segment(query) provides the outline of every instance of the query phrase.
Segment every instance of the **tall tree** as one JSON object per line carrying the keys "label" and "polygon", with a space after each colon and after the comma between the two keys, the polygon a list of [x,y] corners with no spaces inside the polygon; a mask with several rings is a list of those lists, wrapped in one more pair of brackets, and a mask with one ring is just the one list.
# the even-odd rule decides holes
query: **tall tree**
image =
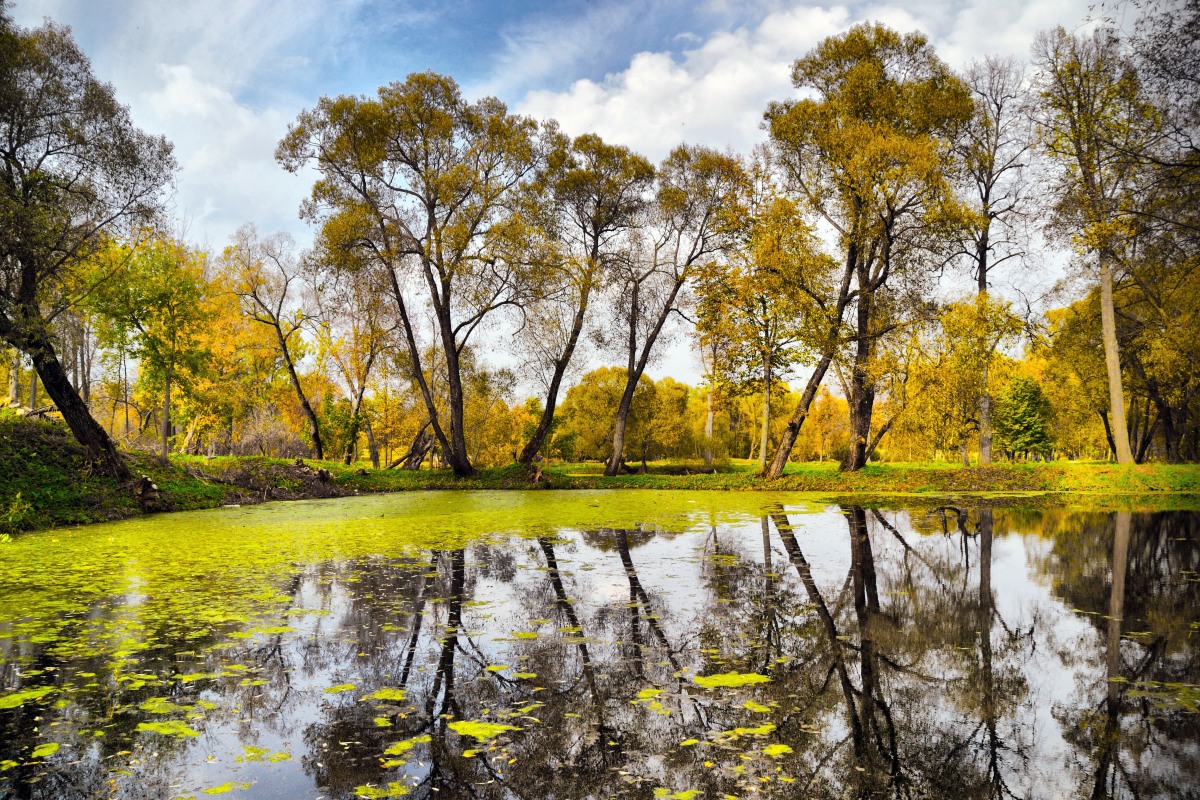
{"label": "tall tree", "polygon": [[[737,246],[731,247],[727,258],[704,264],[697,273],[697,323],[702,348],[723,355],[713,368],[721,382],[737,385],[758,384],[762,387],[762,413],[758,465],[765,470],[769,440],[773,388],[806,353],[808,346],[823,333],[812,296],[828,293],[828,277],[837,265],[819,249],[815,233],[802,217],[799,205],[779,192],[764,159],[750,169],[753,178],[736,214]],[[714,346],[714,340],[724,340],[723,344]]]}
{"label": "tall tree", "polygon": [[542,449],[554,419],[561,384],[578,346],[593,299],[621,252],[622,236],[640,221],[655,174],[653,166],[643,157],[622,146],[607,144],[596,134],[585,134],[571,141],[560,134],[554,138],[539,185],[541,191],[529,198],[545,206],[531,215],[544,215],[544,223],[557,255],[549,261],[538,300],[527,305],[523,339],[534,356],[547,393],[539,421],[517,460],[529,465]]}
{"label": "tall tree", "polygon": [[870,371],[877,340],[895,326],[880,313],[887,309],[886,289],[893,273],[915,269],[914,244],[953,212],[947,177],[950,136],[969,119],[973,107],[968,90],[936,56],[923,35],[916,33],[902,35],[876,22],[856,26],[844,34],[829,38],[793,65],[793,84],[816,96],[771,106],[767,112],[772,138],[802,199],[835,230],[845,259],[842,286],[830,308],[831,328],[812,378],[767,475],[779,476],[815,391],[837,348],[842,315],[852,301],[855,309],[850,395],[851,443],[843,468],[860,469],[868,459],[875,390]]}
{"label": "tall tree", "polygon": [[[529,183],[540,158],[536,122],[510,114],[501,102],[491,97],[470,104],[452,79],[426,71],[380,88],[374,98],[345,96],[321,99],[313,109],[302,112],[277,149],[276,158],[293,173],[312,163],[320,174],[303,214],[324,225],[324,237],[344,247],[358,249],[385,269],[410,358],[413,377],[419,386],[444,457],[458,476],[472,474],[463,425],[463,385],[458,362],[471,336],[492,312],[516,302],[524,274],[508,243],[521,232],[514,195]],[[448,421],[440,415],[422,369],[421,322],[412,294],[423,295],[432,309],[437,342],[446,366],[449,389]]]}
{"label": "tall tree", "polygon": [[1113,296],[1115,275],[1128,234],[1124,208],[1134,203],[1133,190],[1138,172],[1139,154],[1146,146],[1154,110],[1144,101],[1137,76],[1122,54],[1114,32],[1101,29],[1090,35],[1072,35],[1060,28],[1038,36],[1034,44],[1034,60],[1037,68],[1036,85],[1040,95],[1039,121],[1044,149],[1059,166],[1057,208],[1059,220],[1075,234],[1078,245],[1093,257],[1099,273],[1103,342],[1109,392],[1110,414],[1118,464],[1131,464],[1135,460],[1129,442]]}
{"label": "tall tree", "polygon": [[233,290],[241,301],[244,313],[252,320],[270,327],[273,332],[291,383],[308,424],[313,458],[320,460],[325,458],[318,418],[300,381],[296,366],[297,350],[302,344],[299,335],[306,315],[296,304],[294,286],[300,278],[300,266],[294,254],[294,245],[289,235],[281,233],[262,238],[251,223],[239,228],[223,255],[224,266],[229,274]]}
{"label": "tall tree", "polygon": [[626,363],[626,381],[614,422],[613,445],[605,475],[617,475],[623,464],[626,426],[634,395],[669,316],[678,310],[681,292],[696,266],[717,255],[728,244],[730,233],[723,217],[730,209],[745,175],[736,159],[705,147],[680,145],[665,159],[659,170],[659,183],[651,217],[614,275],[618,326],[612,327],[612,337],[620,341]]}
{"label": "tall tree", "polygon": [[[1023,67],[1016,60],[988,57],[971,65],[965,77],[975,103],[974,115],[962,131],[957,150],[964,174],[964,193],[975,216],[964,228],[963,251],[977,283],[977,290],[984,304],[991,284],[990,272],[1001,265],[1025,257],[1022,231],[1030,200],[1026,170],[1034,143],[1034,132],[1031,128]],[[991,396],[987,389],[990,356],[977,363],[978,403],[979,464],[990,464],[992,455]]]}
{"label": "tall tree", "polygon": [[164,462],[168,457],[172,432],[172,390],[178,385],[186,386],[191,377],[202,368],[207,354],[200,340],[201,331],[207,322],[202,304],[208,288],[204,273],[206,265],[205,255],[176,241],[160,237],[144,243],[127,258],[121,248],[114,248],[109,263],[99,262],[96,271],[109,271],[113,259],[122,264],[112,280],[100,284],[87,300],[91,309],[103,318],[101,342],[127,346],[131,355],[138,359],[142,378],[161,390],[160,457]]}
{"label": "tall tree", "polygon": [[[386,277],[373,259],[361,258],[361,251],[340,251],[321,238],[308,266],[311,289],[310,298],[314,311],[308,320],[318,345],[318,359],[334,366],[330,376],[339,386],[349,404],[349,416],[343,462],[350,465],[356,455],[359,437],[366,423],[363,404],[376,366],[393,343],[392,336],[397,327],[386,308]],[[373,462],[379,460],[372,447]]]}
{"label": "tall tree", "polygon": [[103,428],[92,417],[59,361],[50,324],[82,291],[72,275],[111,237],[140,228],[160,207],[164,189],[176,165],[165,138],[148,136],[133,125],[127,109],[116,101],[112,88],[93,77],[89,62],[66,29],[50,23],[36,29],[19,29],[10,22],[6,9],[0,8],[0,338],[28,354],[49,396],[98,471],[125,481],[130,472]]}

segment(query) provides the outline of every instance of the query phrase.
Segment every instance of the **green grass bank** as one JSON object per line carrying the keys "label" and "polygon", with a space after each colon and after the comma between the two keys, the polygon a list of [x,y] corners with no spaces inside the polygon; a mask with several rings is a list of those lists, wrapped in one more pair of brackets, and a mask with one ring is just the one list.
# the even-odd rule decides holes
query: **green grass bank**
{"label": "green grass bank", "polygon": [[1036,504],[1048,501],[1073,506],[1127,507],[1150,510],[1169,507],[1200,508],[1200,465],[1143,465],[1124,467],[1103,463],[1000,464],[969,468],[943,463],[877,463],[855,473],[842,473],[831,463],[792,464],[783,478],[765,482],[756,476],[757,464],[733,461],[714,472],[702,471],[703,464],[651,463],[647,473],[605,477],[599,463],[543,465],[537,482],[520,466],[480,470],[475,476],[460,479],[448,470],[411,472],[379,470],[337,463],[249,457],[174,456],[166,466],[149,454],[129,453],[133,474],[147,476],[159,489],[151,497],[138,500],[131,488],[92,474],[82,450],[59,423],[0,417],[0,533],[104,521],[150,513],[289,499],[333,497],[364,493],[443,489],[574,489],[783,490],[812,493],[832,500],[846,498],[865,503],[943,503],[957,497],[989,495],[1005,503]]}

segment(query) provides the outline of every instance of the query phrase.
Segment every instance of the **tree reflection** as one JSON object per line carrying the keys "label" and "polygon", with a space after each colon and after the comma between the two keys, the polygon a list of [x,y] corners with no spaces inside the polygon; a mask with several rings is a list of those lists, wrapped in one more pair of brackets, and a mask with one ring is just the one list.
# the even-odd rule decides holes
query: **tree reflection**
{"label": "tree reflection", "polygon": [[[647,798],[693,791],[709,796],[845,798],[1186,797],[1200,764],[1195,626],[1200,603],[1195,515],[1071,515],[971,508],[887,511],[848,505],[800,518],[779,508],[751,521],[707,521],[687,537],[649,527],[595,529],[308,565],[272,579],[261,615],[240,619],[203,608],[221,621],[183,639],[174,632],[191,627],[128,595],[96,602],[75,626],[92,644],[72,657],[59,642],[23,641],[0,652],[8,691],[34,676],[56,684],[58,695],[0,711],[0,798],[140,797],[195,793],[229,778],[252,784],[243,797],[262,796],[273,775],[284,779],[288,797],[315,793],[336,800],[402,790],[416,798]],[[296,761],[272,766],[238,761],[243,748],[295,751]],[[147,733],[144,722],[184,720],[202,734],[201,740]],[[31,759],[32,746],[53,738],[65,743],[59,755]],[[506,726],[479,740],[460,722]],[[220,758],[210,781],[198,759],[207,750]],[[1051,705],[1059,725],[1038,723],[1038,705]],[[714,687],[696,678],[752,678]]]}

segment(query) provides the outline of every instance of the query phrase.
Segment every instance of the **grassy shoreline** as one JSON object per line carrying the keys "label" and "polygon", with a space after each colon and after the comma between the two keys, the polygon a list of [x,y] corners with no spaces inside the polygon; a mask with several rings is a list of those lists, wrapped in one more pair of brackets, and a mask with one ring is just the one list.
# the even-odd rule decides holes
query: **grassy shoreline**
{"label": "grassy shoreline", "polygon": [[856,473],[842,473],[832,462],[793,464],[779,480],[763,481],[756,476],[757,464],[736,461],[715,472],[700,472],[702,464],[651,464],[649,473],[604,477],[600,463],[542,465],[541,480],[533,484],[527,470],[517,465],[481,470],[471,478],[458,478],[449,470],[411,472],[379,470],[338,463],[252,457],[218,457],[173,456],[167,466],[148,454],[129,454],[134,475],[146,475],[158,486],[158,495],[141,504],[129,488],[91,474],[81,449],[58,424],[5,419],[0,420],[0,534],[120,519],[155,512],[197,509],[279,500],[336,497],[368,493],[449,489],[523,490],[644,489],[804,492],[819,500],[847,500],[869,505],[901,502],[914,505],[943,504],[969,497],[1016,505],[1047,504],[1153,510],[1167,507],[1200,509],[1200,465],[1142,465],[1124,467],[1103,463],[1000,464],[969,468],[945,463],[873,464]]}

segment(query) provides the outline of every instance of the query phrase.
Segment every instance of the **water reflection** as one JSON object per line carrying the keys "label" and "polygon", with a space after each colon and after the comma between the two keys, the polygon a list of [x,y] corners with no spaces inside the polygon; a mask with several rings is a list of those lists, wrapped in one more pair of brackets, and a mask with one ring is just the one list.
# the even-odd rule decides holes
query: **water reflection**
{"label": "water reflection", "polygon": [[0,798],[199,797],[206,791],[247,798],[456,797],[503,798],[694,797],[934,798],[1196,797],[1200,762],[1200,662],[1195,655],[1200,613],[1200,518],[1190,512],[1081,514],[977,508],[878,510],[849,505],[816,511],[780,506],[758,517],[712,517],[700,509],[685,532],[655,526],[568,528],[385,556],[365,553],[244,573],[220,552],[192,568],[230,590],[201,598],[190,583],[169,593],[133,573],[81,602],[51,602],[52,586],[7,586],[9,617],[0,620]]}

